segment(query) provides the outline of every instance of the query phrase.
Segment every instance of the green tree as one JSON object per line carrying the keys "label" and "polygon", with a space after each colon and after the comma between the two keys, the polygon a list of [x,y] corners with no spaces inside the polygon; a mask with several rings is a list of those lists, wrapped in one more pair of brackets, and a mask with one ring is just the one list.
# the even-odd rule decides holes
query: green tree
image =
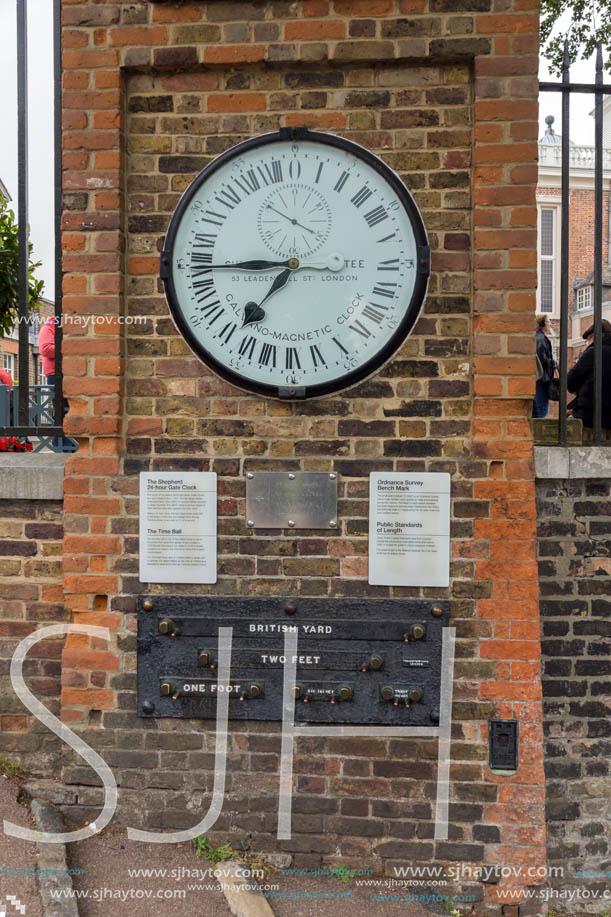
{"label": "green tree", "polygon": [[[607,0],[541,0],[541,19],[540,30],[541,52],[548,61],[550,71],[557,76],[561,75],[565,37],[568,38],[570,63],[573,63],[579,59],[587,59],[595,52],[597,43],[601,42],[605,58],[604,68],[611,73],[611,3]],[[559,21],[569,11],[571,19],[567,29],[559,35],[552,34]]]}
{"label": "green tree", "polygon": [[[13,211],[9,209],[4,199],[0,194],[0,337],[7,335],[10,331],[18,315],[18,271],[19,261],[18,228]],[[44,282],[36,279],[34,275],[41,262],[33,262],[31,256],[34,246],[29,242],[28,260],[29,300],[30,309],[34,309],[39,302],[43,292]]]}

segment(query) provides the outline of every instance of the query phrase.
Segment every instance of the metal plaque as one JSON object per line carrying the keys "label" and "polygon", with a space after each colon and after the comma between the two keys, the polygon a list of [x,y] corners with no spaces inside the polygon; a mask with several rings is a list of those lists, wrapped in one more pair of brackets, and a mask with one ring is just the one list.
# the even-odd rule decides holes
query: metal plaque
{"label": "metal plaque", "polygon": [[138,625],[138,707],[140,715],[214,719],[218,696],[219,628],[232,628],[229,693],[229,719],[282,720],[286,632],[297,633],[295,697],[295,722],[435,726],[439,719],[442,631],[448,624],[448,603],[414,599],[221,598],[190,596],[153,596],[139,598]]}
{"label": "metal plaque", "polygon": [[267,528],[332,529],[337,527],[338,477],[336,473],[302,472],[249,472],[246,476],[246,517],[248,527]]}

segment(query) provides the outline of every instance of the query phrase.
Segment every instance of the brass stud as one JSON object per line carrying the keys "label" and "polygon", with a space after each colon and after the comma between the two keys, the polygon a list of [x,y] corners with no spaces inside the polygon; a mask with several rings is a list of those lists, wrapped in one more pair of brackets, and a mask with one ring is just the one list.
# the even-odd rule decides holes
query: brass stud
{"label": "brass stud", "polygon": [[173,633],[174,629],[174,625],[171,619],[164,618],[159,622],[158,629],[159,633],[165,635]]}
{"label": "brass stud", "polygon": [[254,683],[249,686],[249,692],[250,696],[254,698],[259,696],[261,694],[261,690],[259,685],[255,683]]}
{"label": "brass stud", "polygon": [[142,604],[142,606],[143,610],[148,612],[153,610],[153,603],[152,599],[148,598],[150,599],[145,599]]}
{"label": "brass stud", "polygon": [[287,601],[284,607],[284,612],[288,615],[292,615],[296,613],[297,607],[297,602],[292,599]]}
{"label": "brass stud", "polygon": [[160,694],[163,696],[168,696],[172,694],[173,688],[172,684],[168,682],[163,682],[160,687]]}
{"label": "brass stud", "polygon": [[424,638],[426,632],[425,627],[421,624],[418,623],[413,625],[411,630],[411,634],[413,638],[418,640]]}
{"label": "brass stud", "polygon": [[375,671],[380,670],[383,664],[383,660],[381,656],[377,654],[372,654],[370,662],[371,668]]}
{"label": "brass stud", "polygon": [[343,701],[347,701],[352,699],[353,695],[353,690],[348,686],[344,685],[339,688],[339,699]]}
{"label": "brass stud", "polygon": [[410,689],[408,693],[409,699],[414,702],[421,702],[423,695],[422,689],[416,687]]}
{"label": "brass stud", "polygon": [[387,685],[381,689],[381,696],[384,700],[389,701],[393,699],[394,695],[394,690],[391,686]]}
{"label": "brass stud", "polygon": [[439,605],[436,605],[432,606],[431,611],[432,616],[437,617],[441,617],[443,614],[443,610],[441,606]]}
{"label": "brass stud", "polygon": [[300,698],[302,693],[302,689],[300,685],[295,685],[293,689],[293,696],[296,700]]}

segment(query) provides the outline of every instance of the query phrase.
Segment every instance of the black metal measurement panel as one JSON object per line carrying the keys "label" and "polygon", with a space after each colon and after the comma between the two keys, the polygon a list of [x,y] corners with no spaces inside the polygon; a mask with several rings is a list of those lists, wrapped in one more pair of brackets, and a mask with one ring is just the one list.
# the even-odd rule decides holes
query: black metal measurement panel
{"label": "black metal measurement panel", "polygon": [[[281,720],[285,666],[295,662],[296,676],[293,691],[296,723],[416,725],[429,726],[438,724],[441,669],[442,630],[449,625],[447,601],[367,599],[220,598],[188,596],[151,596],[138,599],[138,665],[139,715],[215,719],[220,687],[217,683],[220,627],[232,629],[231,673],[227,689],[230,719]],[[296,652],[285,654],[285,634],[297,635]]]}

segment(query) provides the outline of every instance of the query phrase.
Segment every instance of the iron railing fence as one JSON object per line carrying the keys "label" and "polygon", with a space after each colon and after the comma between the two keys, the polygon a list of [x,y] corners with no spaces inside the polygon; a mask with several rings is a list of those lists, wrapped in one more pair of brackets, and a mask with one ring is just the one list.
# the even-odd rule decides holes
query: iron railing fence
{"label": "iron railing fence", "polygon": [[[12,398],[5,392],[0,395],[0,436],[40,437],[39,450],[43,444],[54,451],[63,451],[62,429],[64,410],[62,364],[62,281],[61,222],[62,192],[61,140],[61,0],[51,0],[53,12],[53,72],[54,88],[53,139],[54,161],[54,205],[55,279],[54,290],[55,362],[54,385],[51,391],[48,386],[30,385],[30,347],[32,343],[32,319],[30,315],[28,271],[29,262],[28,127],[28,0],[16,0],[17,70],[17,84],[18,228],[19,269],[18,278],[18,380]],[[41,410],[41,400],[45,402],[45,408]],[[7,407],[12,399],[12,411]]]}
{"label": "iron railing fence", "polygon": [[569,135],[570,125],[570,100],[572,94],[594,94],[595,139],[593,160],[594,172],[594,256],[593,260],[594,298],[593,304],[594,388],[592,435],[592,444],[600,445],[602,437],[602,278],[603,256],[603,168],[607,161],[603,147],[603,100],[605,95],[611,95],[611,85],[603,83],[603,64],[602,45],[598,43],[596,53],[595,80],[593,84],[570,82],[569,43],[565,40],[561,83],[541,81],[539,85],[540,92],[562,92],[561,127],[561,234],[560,261],[561,270],[560,301],[559,384],[560,390],[557,445],[567,446],[567,385],[568,361],[569,282],[570,170],[576,156],[571,152]]}

